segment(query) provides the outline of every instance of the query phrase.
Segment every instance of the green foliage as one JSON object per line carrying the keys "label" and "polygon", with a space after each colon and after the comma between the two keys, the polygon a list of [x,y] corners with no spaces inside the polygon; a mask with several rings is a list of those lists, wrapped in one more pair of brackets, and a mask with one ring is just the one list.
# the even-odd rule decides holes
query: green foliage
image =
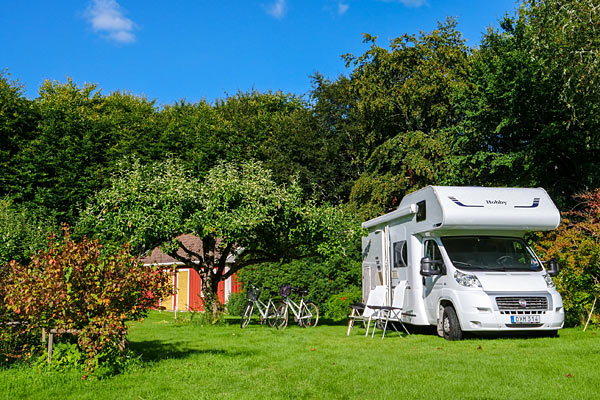
{"label": "green foliage", "polygon": [[131,245],[134,254],[141,255],[187,231],[184,223],[199,206],[198,202],[199,184],[177,159],[167,159],[161,162],[144,165],[137,158],[130,158],[119,163],[119,169],[113,174],[110,187],[98,192],[88,200],[87,207],[81,213],[76,229],[78,234],[97,238],[106,245],[116,249],[126,242]]}
{"label": "green foliage", "polygon": [[[159,245],[170,255],[198,271],[202,279],[204,300],[213,310],[214,315],[218,314],[216,295],[218,282],[226,278],[246,266],[263,262],[285,260],[317,254],[330,254],[342,252],[354,245],[360,233],[356,221],[339,208],[328,205],[317,206],[314,201],[304,201],[301,188],[296,184],[280,185],[275,182],[270,171],[254,160],[237,164],[219,163],[209,171],[202,181],[192,177],[177,161],[164,161],[146,166],[133,162],[115,176],[111,188],[100,192],[91,199],[79,222],[78,231],[100,238],[101,242],[117,246],[126,241],[131,243],[137,255],[141,254]],[[185,249],[180,254],[176,251],[183,246],[176,237],[185,232],[200,236],[203,246],[201,254]],[[226,259],[235,254],[235,261],[226,272]]]}
{"label": "green foliage", "polygon": [[34,209],[28,209],[21,205],[16,204],[8,198],[0,198],[0,265],[5,264],[12,260],[16,260],[19,262],[27,262],[35,252],[43,248],[47,242],[47,238],[54,226],[51,220],[36,214]]}
{"label": "green foliage", "polygon": [[40,369],[45,369],[62,372],[72,368],[83,367],[85,360],[85,356],[79,349],[76,343],[65,342],[54,343],[53,349],[51,363],[48,363],[47,354],[45,353],[39,356],[35,364]]}
{"label": "green foliage", "polygon": [[362,289],[359,287],[351,287],[342,292],[331,296],[327,301],[327,312],[325,316],[334,320],[339,321],[346,320],[351,313],[351,309],[350,305],[362,302]]}
{"label": "green foliage", "polygon": [[326,166],[331,173],[329,177],[330,184],[326,189],[330,195],[329,199],[336,203],[343,202],[347,199],[354,181],[358,178],[364,167],[363,162],[368,156],[368,149],[364,144],[364,132],[357,106],[356,96],[353,91],[352,82],[348,77],[340,76],[337,80],[332,81],[317,73],[313,77],[311,96],[313,103],[314,122],[321,133],[321,137],[325,139],[323,144],[319,141],[320,145],[325,147],[330,154],[328,165],[320,166],[321,171]]}
{"label": "green foliage", "polygon": [[456,161],[464,175],[462,183],[507,186],[543,186],[561,206],[571,203],[573,194],[600,186],[598,162],[599,125],[598,112],[598,59],[594,54],[598,41],[597,31],[600,15],[596,6],[590,2],[552,0],[548,1],[525,1],[515,17],[505,17],[499,31],[489,30],[483,37],[481,46],[471,59],[473,89],[465,91],[457,101],[461,103],[465,117],[456,130]]}
{"label": "green foliage", "polygon": [[243,312],[244,308],[248,301],[246,297],[246,292],[240,292],[238,293],[231,293],[228,299],[227,306],[227,311],[228,315],[233,316],[241,316]]}
{"label": "green foliage", "polygon": [[183,317],[177,316],[177,322],[184,325],[189,324],[204,326],[212,326],[223,325],[225,322],[226,312],[219,312],[216,314],[209,311],[203,311],[196,310],[188,312],[189,319]]}
{"label": "green foliage", "polygon": [[252,284],[262,289],[261,298],[266,301],[270,297],[279,295],[279,285],[288,284],[294,287],[306,288],[309,292],[308,297],[317,304],[321,312],[327,315],[328,309],[328,300],[332,294],[339,293],[350,287],[359,286],[361,278],[361,266],[355,257],[344,257],[339,255],[329,259],[318,258],[295,260],[284,264],[272,263],[247,267],[239,273],[239,278],[243,285]]}
{"label": "green foliage", "polygon": [[172,153],[162,136],[165,129],[165,123],[154,102],[144,97],[117,91],[105,96],[100,96],[100,104],[93,109],[97,112],[98,124],[98,137],[93,140],[103,142],[107,148],[98,148],[96,156],[101,157],[94,173],[95,177],[101,179],[99,188],[107,186],[111,171],[119,170],[119,164],[122,159],[134,156],[140,159],[145,163]]}
{"label": "green foliage", "polygon": [[118,357],[123,354],[126,331],[125,321],[143,318],[149,309],[156,305],[158,299],[167,295],[170,289],[167,274],[155,268],[144,267],[129,253],[129,247],[123,247],[116,253],[106,253],[98,242],[84,238],[80,243],[72,242],[66,228],[63,242],[50,241],[47,250],[37,253],[27,266],[14,261],[10,263],[3,299],[7,309],[18,316],[24,333],[39,332],[41,328],[64,331],[75,330],[79,348],[86,356],[86,369],[93,370],[101,364],[116,362]]}
{"label": "green foliage", "polygon": [[468,57],[470,52],[461,34],[456,28],[456,21],[449,19],[444,23],[439,23],[437,29],[429,33],[423,33],[419,36],[406,34],[392,40],[389,50],[376,45],[376,37],[366,34],[364,41],[372,44],[370,49],[361,56],[357,57],[350,55],[345,56],[347,66],[354,66],[351,77],[353,91],[358,99],[357,108],[361,115],[367,137],[364,144],[370,150],[368,154],[388,139],[404,132],[420,131],[427,133],[453,125],[459,116],[458,111],[452,101],[456,91],[468,85]]}
{"label": "green foliage", "polygon": [[367,162],[367,170],[355,182],[351,192],[348,204],[364,221],[385,213],[398,206],[402,198],[407,194],[430,184],[439,184],[450,180],[451,167],[449,163],[450,149],[443,134],[438,131],[431,134],[426,134],[422,132],[406,132],[389,139],[375,149]]}
{"label": "green foliage", "polygon": [[35,137],[33,131],[39,117],[33,102],[23,96],[23,88],[16,82],[11,80],[9,74],[0,71],[0,197],[21,191],[23,182],[14,178],[21,172],[14,160],[23,145]]}
{"label": "green foliage", "polygon": [[101,185],[102,176],[96,175],[96,169],[104,163],[104,149],[108,144],[103,134],[101,119],[102,99],[95,85],[85,85],[81,88],[70,80],[64,84],[46,81],[40,89],[40,96],[35,103],[39,116],[39,121],[35,129],[35,139],[26,142],[14,159],[20,170],[15,178],[20,180],[22,187],[18,194],[19,199],[32,202],[39,207],[55,210],[61,222],[73,223],[77,207],[82,205],[86,197]]}
{"label": "green foliage", "polygon": [[[97,85],[91,84],[78,85],[70,79],[65,83],[47,81],[42,84],[38,97],[33,102],[20,97],[20,89],[12,89],[5,79],[0,79],[0,107],[6,107],[6,134],[2,135],[7,141],[6,152],[0,150],[0,162],[3,168],[0,174],[1,194],[8,194],[19,202],[25,202],[30,207],[45,209],[55,214],[59,222],[73,223],[88,196],[105,186],[116,162],[126,155],[137,154],[148,159],[164,154],[164,150],[155,146],[157,134],[160,128],[153,103],[142,97],[117,92],[104,97]],[[2,119],[0,115],[0,131],[2,126]]]}
{"label": "green foliage", "polygon": [[239,161],[250,158],[255,159],[260,159],[270,138],[280,126],[282,122],[297,111],[302,110],[305,106],[303,102],[295,96],[277,92],[262,93],[255,91],[245,93],[241,92],[216,103],[215,110],[220,118],[227,133],[229,147],[227,161]]}
{"label": "green foliage", "polygon": [[[226,125],[212,106],[204,101],[192,104],[181,101],[172,105],[165,105],[159,115],[160,136],[153,145],[153,160],[162,159],[166,154],[170,154],[179,159],[185,168],[191,171],[196,176],[203,177],[218,160],[229,157],[231,150],[229,146],[230,132],[226,132]],[[141,137],[136,146],[148,147],[147,140]]]}
{"label": "green foliage", "polygon": [[[536,250],[546,259],[554,258],[558,260],[561,270],[555,281],[557,288],[562,296],[566,314],[566,323],[570,325],[576,325],[584,322],[590,311],[594,298],[600,297],[600,189],[579,195],[577,199],[582,206],[579,210],[563,214],[563,219],[558,229],[548,233],[539,235],[539,240],[536,244]],[[594,323],[600,323],[600,318],[596,312]]]}
{"label": "green foliage", "polygon": [[335,118],[341,118],[347,122],[328,123],[328,125],[340,124],[352,144],[352,161],[357,171],[350,196],[350,207],[364,218],[371,218],[397,206],[403,195],[426,185],[452,181],[453,172],[448,161],[453,149],[453,137],[448,138],[446,132],[463,118],[455,98],[470,88],[468,60],[471,52],[451,18],[431,32],[414,35],[405,34],[391,41],[389,49],[378,46],[375,37],[365,34],[365,42],[372,45],[362,56],[344,55],[348,67],[353,67],[349,80],[341,78],[334,84],[328,84],[318,77],[314,95],[326,97],[315,106]]}
{"label": "green foliage", "polygon": [[596,52],[600,45],[600,10],[596,0],[579,1],[567,0],[525,0],[519,11],[519,22],[526,25],[526,35],[530,43],[529,54],[540,63],[542,78],[556,80],[560,85],[558,97],[571,113],[573,123],[585,124],[591,120],[596,121],[600,96],[600,63]]}
{"label": "green foliage", "polygon": [[[298,184],[307,198],[312,196],[325,201],[339,201],[343,193],[340,188],[345,173],[337,161],[339,157],[339,148],[322,130],[309,104],[294,95],[275,92],[260,93],[256,91],[245,93],[239,93],[217,102],[214,109],[219,121],[219,132],[227,141],[217,137],[213,142],[221,143],[220,159],[236,163],[248,159],[260,160],[266,168],[272,170],[272,177],[277,183]],[[214,152],[207,153],[215,156]]]}

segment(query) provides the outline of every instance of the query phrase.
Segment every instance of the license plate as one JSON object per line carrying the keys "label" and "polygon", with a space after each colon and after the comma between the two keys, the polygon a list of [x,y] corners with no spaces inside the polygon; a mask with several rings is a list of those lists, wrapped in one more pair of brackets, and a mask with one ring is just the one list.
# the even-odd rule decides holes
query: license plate
{"label": "license plate", "polygon": [[540,323],[540,316],[538,315],[515,315],[511,316],[511,323],[516,324],[523,324]]}

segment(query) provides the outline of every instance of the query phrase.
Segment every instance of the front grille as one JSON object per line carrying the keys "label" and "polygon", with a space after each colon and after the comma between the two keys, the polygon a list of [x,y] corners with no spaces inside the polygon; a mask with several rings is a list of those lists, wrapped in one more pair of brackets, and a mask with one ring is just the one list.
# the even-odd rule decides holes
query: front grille
{"label": "front grille", "polygon": [[546,311],[544,310],[524,310],[526,311],[518,310],[510,310],[508,311],[500,311],[501,316],[502,315],[542,315],[546,313]]}
{"label": "front grille", "polygon": [[545,297],[496,297],[496,303],[499,310],[548,310],[548,299]]}

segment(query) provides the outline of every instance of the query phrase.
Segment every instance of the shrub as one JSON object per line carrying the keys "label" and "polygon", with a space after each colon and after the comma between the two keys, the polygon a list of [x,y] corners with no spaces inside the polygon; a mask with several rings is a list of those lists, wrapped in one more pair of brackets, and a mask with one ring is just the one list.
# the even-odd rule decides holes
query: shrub
{"label": "shrub", "polygon": [[[535,246],[540,256],[547,260],[553,258],[557,259],[561,268],[559,275],[554,279],[558,291],[562,294],[566,315],[566,324],[571,326],[583,323],[588,315],[595,297],[600,296],[600,189],[575,196],[581,206],[579,210],[563,213],[563,218],[560,226],[554,231],[538,235],[538,240]],[[600,322],[597,316],[592,320],[596,323]]]}
{"label": "shrub", "polygon": [[295,260],[285,264],[272,263],[246,267],[239,272],[239,279],[243,286],[250,283],[263,289],[260,297],[265,301],[272,296],[278,296],[280,285],[287,284],[308,289],[308,298],[314,301],[318,306],[322,315],[327,315],[327,301],[332,295],[343,291],[350,287],[360,286],[361,278],[361,262],[342,255],[326,260],[318,258]]}
{"label": "shrub", "polygon": [[85,238],[78,244],[70,239],[68,229],[65,228],[64,240],[58,242],[51,238],[46,251],[39,252],[27,266],[14,261],[10,263],[9,275],[4,295],[6,307],[26,323],[26,332],[39,332],[40,328],[63,330],[77,330],[77,344],[86,357],[86,371],[93,371],[103,364],[117,363],[124,352],[127,320],[137,320],[146,316],[148,311],[156,305],[158,299],[169,294],[168,275],[156,268],[145,267],[129,254],[129,246],[124,246],[115,253],[103,254],[101,245],[96,241],[91,241]]}
{"label": "shrub", "polygon": [[351,287],[349,289],[330,297],[327,302],[327,312],[325,316],[337,321],[348,319],[347,318],[351,311],[350,305],[362,301],[362,290],[358,287]]}
{"label": "shrub", "polygon": [[47,354],[43,354],[39,356],[36,365],[41,369],[48,369],[58,371],[65,371],[71,368],[75,368],[83,365],[85,360],[85,356],[79,349],[76,343],[66,342],[56,343],[53,349],[52,357],[50,365],[47,362]]}
{"label": "shrub", "polygon": [[248,302],[245,291],[238,293],[231,293],[228,300],[227,305],[227,313],[231,316],[241,316],[245,306]]}
{"label": "shrub", "polygon": [[0,365],[11,363],[17,360],[29,358],[32,354],[35,345],[39,344],[40,336],[39,332],[32,331],[18,314],[10,310],[5,300],[10,276],[10,268],[9,264],[0,265]]}

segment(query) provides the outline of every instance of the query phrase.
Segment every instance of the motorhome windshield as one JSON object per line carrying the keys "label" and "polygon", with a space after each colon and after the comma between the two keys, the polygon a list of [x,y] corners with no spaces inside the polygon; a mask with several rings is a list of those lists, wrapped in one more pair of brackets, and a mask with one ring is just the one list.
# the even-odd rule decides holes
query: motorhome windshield
{"label": "motorhome windshield", "polygon": [[451,261],[456,268],[464,270],[524,271],[541,271],[541,265],[533,253],[521,238],[470,236],[468,237],[448,237],[442,238],[442,242],[447,253]]}

